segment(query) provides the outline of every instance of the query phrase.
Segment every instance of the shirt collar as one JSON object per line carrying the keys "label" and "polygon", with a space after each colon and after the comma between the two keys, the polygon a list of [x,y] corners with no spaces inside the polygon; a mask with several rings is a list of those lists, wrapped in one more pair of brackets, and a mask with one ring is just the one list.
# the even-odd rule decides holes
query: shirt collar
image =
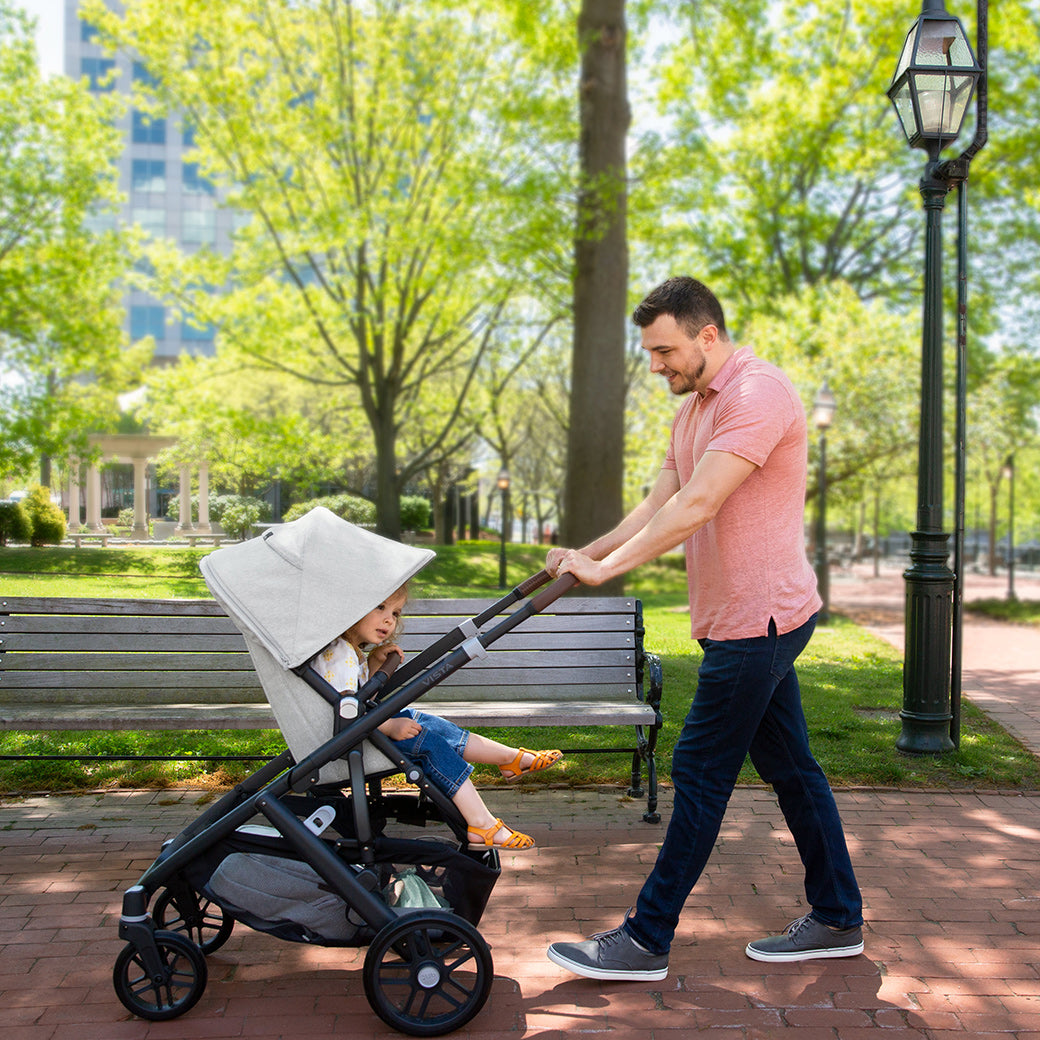
{"label": "shirt collar", "polygon": [[710,382],[704,396],[707,397],[709,393],[719,393],[753,355],[752,349],[748,346],[744,346],[737,349],[724,363]]}

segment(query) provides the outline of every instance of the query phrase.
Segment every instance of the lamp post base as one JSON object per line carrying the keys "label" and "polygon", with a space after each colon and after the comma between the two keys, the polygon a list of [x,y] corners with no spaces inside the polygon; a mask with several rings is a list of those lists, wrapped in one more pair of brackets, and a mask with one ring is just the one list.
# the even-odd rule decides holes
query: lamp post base
{"label": "lamp post base", "polygon": [[955,749],[950,735],[951,699],[952,608],[954,575],[947,565],[947,534],[939,531],[913,531],[910,554],[912,565],[904,574],[906,585],[905,647],[903,681],[902,731],[896,742],[896,749],[909,753],[940,753]]}

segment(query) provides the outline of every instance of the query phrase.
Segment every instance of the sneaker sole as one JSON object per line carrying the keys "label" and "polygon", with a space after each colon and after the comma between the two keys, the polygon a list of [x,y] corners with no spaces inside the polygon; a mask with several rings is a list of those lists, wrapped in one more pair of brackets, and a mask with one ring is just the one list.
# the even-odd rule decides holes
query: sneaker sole
{"label": "sneaker sole", "polygon": [[667,966],[660,969],[632,970],[612,969],[603,969],[578,963],[563,956],[550,947],[546,950],[548,959],[559,966],[583,977],[611,981],[660,981],[667,977]]}
{"label": "sneaker sole", "polygon": [[815,959],[828,958],[837,958],[857,956],[864,952],[864,942],[851,946],[803,951],[797,951],[774,953],[766,953],[755,949],[750,943],[746,948],[745,953],[751,959],[762,962],[792,962]]}

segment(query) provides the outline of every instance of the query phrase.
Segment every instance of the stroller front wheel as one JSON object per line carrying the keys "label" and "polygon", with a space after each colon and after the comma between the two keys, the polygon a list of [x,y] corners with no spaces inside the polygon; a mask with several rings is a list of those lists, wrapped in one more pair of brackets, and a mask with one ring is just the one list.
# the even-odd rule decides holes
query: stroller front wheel
{"label": "stroller front wheel", "polygon": [[163,1021],[175,1018],[193,1008],[205,990],[208,974],[204,955],[193,942],[181,933],[158,930],[153,935],[158,957],[157,971],[153,974],[146,966],[146,957],[134,943],[127,944],[117,957],[113,971],[113,984],[119,1000],[133,1014],[149,1021]]}
{"label": "stroller front wheel", "polygon": [[489,948],[475,927],[466,920],[445,911],[416,909],[385,926],[375,937],[366,954],[363,977],[366,995],[373,1010],[385,1023],[405,1034],[416,1036],[437,1036],[453,1031],[471,1020],[485,1004],[493,981],[493,965]]}
{"label": "stroller front wheel", "polygon": [[152,912],[153,919],[158,928],[185,934],[207,955],[212,954],[226,943],[233,931],[234,919],[217,904],[185,885],[165,889],[156,900]]}

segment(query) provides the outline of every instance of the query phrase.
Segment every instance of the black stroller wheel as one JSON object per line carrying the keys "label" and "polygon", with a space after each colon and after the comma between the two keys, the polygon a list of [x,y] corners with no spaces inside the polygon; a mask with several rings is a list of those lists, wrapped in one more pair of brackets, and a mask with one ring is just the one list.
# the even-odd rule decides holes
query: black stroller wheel
{"label": "black stroller wheel", "polygon": [[119,1000],[134,1016],[153,1021],[163,1021],[175,1018],[188,1011],[197,1003],[205,989],[208,975],[205,957],[197,946],[182,933],[156,930],[154,938],[160,961],[160,972],[153,977],[145,966],[144,958],[134,943],[127,944],[117,957],[113,971],[113,984]]}
{"label": "black stroller wheel", "polygon": [[489,948],[475,927],[464,919],[444,911],[416,910],[387,925],[375,936],[366,955],[363,974],[366,995],[373,1010],[384,1022],[401,1032],[415,1036],[437,1036],[453,1031],[471,1020],[486,1003],[493,980],[493,965]]}
{"label": "black stroller wheel", "polygon": [[212,954],[226,943],[233,931],[234,921],[219,905],[186,887],[179,889],[165,889],[156,900],[152,912],[153,919],[158,928],[184,934],[189,938],[207,955]]}

